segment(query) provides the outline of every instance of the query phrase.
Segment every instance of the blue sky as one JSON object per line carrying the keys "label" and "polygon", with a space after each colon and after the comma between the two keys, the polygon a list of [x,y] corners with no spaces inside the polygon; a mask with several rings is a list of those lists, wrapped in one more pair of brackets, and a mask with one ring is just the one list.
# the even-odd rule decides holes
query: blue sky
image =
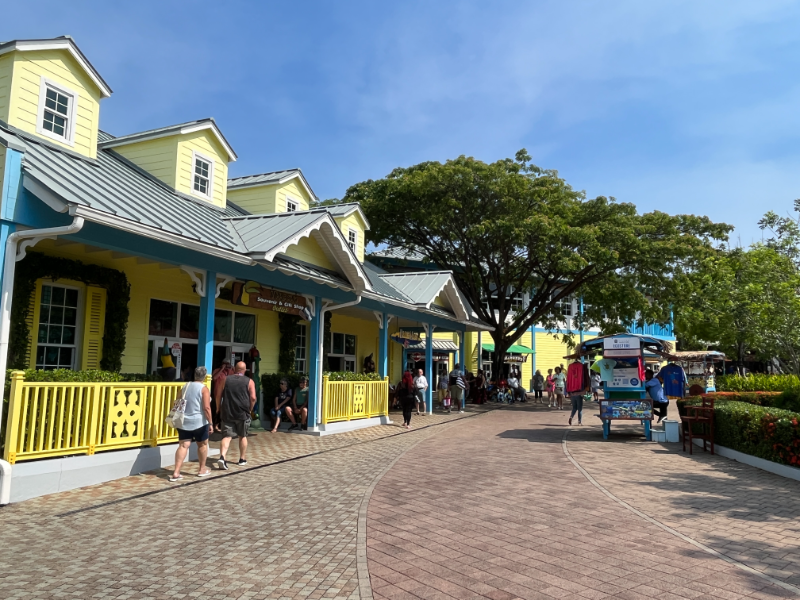
{"label": "blue sky", "polygon": [[557,169],[575,188],[637,204],[640,210],[699,213],[737,226],[732,241],[747,244],[761,237],[756,222],[767,209],[787,214],[800,191],[800,2],[752,1],[456,2],[169,2],[27,2],[4,4],[0,40],[71,35],[116,92],[102,104],[101,127],[118,135],[213,115],[241,158],[230,167],[234,176],[301,166],[319,198],[341,197],[352,183],[386,175],[392,168],[467,154],[488,161],[510,156],[525,146],[540,167]]}

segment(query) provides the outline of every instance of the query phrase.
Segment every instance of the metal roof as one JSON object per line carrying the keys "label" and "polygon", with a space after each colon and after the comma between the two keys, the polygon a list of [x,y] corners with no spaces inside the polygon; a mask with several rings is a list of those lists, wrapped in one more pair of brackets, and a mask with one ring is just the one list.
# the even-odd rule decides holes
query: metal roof
{"label": "metal roof", "polygon": [[426,262],[425,256],[418,252],[399,247],[390,247],[382,250],[377,250],[370,255],[377,257],[408,261],[411,262]]}
{"label": "metal roof", "polygon": [[318,199],[302,172],[299,168],[290,169],[253,175],[242,176],[228,179],[227,186],[227,190],[233,190],[251,187],[256,187],[266,185],[272,185],[284,183],[294,178],[298,178],[309,195],[313,199]]}
{"label": "metal roof", "polygon": [[0,43],[0,55],[8,52],[19,51],[60,50],[65,50],[69,52],[105,97],[109,97],[113,91],[78,47],[71,36],[61,36],[56,38],[40,39],[14,40]]}
{"label": "metal roof", "polygon": [[319,213],[281,213],[269,215],[250,215],[242,217],[229,218],[225,220],[241,239],[246,253],[256,254],[268,254],[288,239],[299,234],[325,216]]}
{"label": "metal roof", "polygon": [[[339,274],[334,272],[281,254],[277,256],[273,259],[272,264],[282,271],[299,277],[302,279],[314,279],[322,281],[330,286],[348,289],[352,288],[350,282]],[[261,264],[269,269],[271,266]]]}
{"label": "metal roof", "polygon": [[178,134],[186,134],[209,129],[214,135],[227,153],[229,161],[234,161],[238,158],[235,152],[224,136],[213,118],[207,118],[183,123],[110,138],[98,143],[98,148],[110,148]]}
{"label": "metal roof", "polygon": [[411,299],[402,292],[380,276],[386,272],[366,260],[362,265],[372,285],[373,291],[379,294],[409,303],[412,303]]}
{"label": "metal roof", "polygon": [[252,214],[247,211],[229,200],[226,200],[226,206],[222,212],[225,217],[233,217],[246,216]]}
{"label": "metal roof", "polygon": [[410,299],[413,303],[428,306],[442,290],[447,283],[452,278],[452,274],[448,271],[439,271],[437,272],[420,272],[396,274],[391,274],[379,275],[380,278],[399,290]]}
{"label": "metal roof", "polygon": [[97,158],[93,160],[55,146],[39,138],[9,126],[3,127],[0,123],[0,128],[24,141],[26,148],[23,161],[23,171],[30,177],[50,190],[66,203],[92,208],[154,229],[228,250],[240,250],[240,243],[222,218],[221,209],[201,200],[195,200],[176,191],[113,151],[98,151]]}

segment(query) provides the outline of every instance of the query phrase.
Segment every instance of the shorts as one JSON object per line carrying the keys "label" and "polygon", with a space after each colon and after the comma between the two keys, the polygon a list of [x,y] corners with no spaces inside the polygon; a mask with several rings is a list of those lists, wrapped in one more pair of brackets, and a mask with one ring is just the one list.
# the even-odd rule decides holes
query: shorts
{"label": "shorts", "polygon": [[464,389],[456,385],[450,387],[451,397],[453,401],[459,401],[459,402],[463,399],[464,395]]}
{"label": "shorts", "polygon": [[415,389],[414,393],[416,401],[419,403],[423,403],[425,402],[424,395],[424,389]]}
{"label": "shorts", "polygon": [[285,406],[280,409],[270,409],[270,414],[272,417],[276,417],[285,416],[286,414],[286,406]]}
{"label": "shorts", "polygon": [[556,398],[559,400],[563,400],[565,396],[563,388],[562,390],[556,389],[555,392]]}
{"label": "shorts", "polygon": [[248,429],[251,422],[250,418],[245,420],[235,421],[222,421],[221,426],[222,436],[228,438],[235,437],[246,438],[248,433]]}
{"label": "shorts", "polygon": [[210,425],[204,425],[199,428],[194,430],[189,430],[177,429],[179,441],[202,442],[209,440],[209,435]]}

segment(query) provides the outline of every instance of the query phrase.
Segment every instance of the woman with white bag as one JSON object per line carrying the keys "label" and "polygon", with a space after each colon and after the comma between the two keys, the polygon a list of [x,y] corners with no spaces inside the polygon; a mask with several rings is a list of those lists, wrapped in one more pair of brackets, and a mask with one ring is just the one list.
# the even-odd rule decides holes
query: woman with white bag
{"label": "woman with white bag", "polygon": [[168,481],[175,482],[183,479],[180,470],[187,457],[191,443],[196,441],[198,448],[199,471],[197,477],[203,477],[211,474],[211,470],[205,465],[208,453],[209,427],[212,422],[209,389],[203,384],[208,370],[201,366],[195,369],[193,382],[188,383],[183,387],[175,404],[167,419],[168,423],[178,430],[179,445],[176,451],[174,470]]}

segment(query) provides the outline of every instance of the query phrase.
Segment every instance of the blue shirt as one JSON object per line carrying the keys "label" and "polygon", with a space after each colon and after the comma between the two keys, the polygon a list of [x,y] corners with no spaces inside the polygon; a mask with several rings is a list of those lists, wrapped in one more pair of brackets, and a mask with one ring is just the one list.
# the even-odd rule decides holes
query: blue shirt
{"label": "blue shirt", "polygon": [[658,379],[656,377],[645,383],[645,388],[648,394],[653,401],[660,404],[667,404],[668,400],[665,395],[662,386]]}
{"label": "blue shirt", "polygon": [[663,387],[667,396],[684,397],[684,392],[686,380],[683,368],[673,363],[662,368],[659,373],[664,381]]}

